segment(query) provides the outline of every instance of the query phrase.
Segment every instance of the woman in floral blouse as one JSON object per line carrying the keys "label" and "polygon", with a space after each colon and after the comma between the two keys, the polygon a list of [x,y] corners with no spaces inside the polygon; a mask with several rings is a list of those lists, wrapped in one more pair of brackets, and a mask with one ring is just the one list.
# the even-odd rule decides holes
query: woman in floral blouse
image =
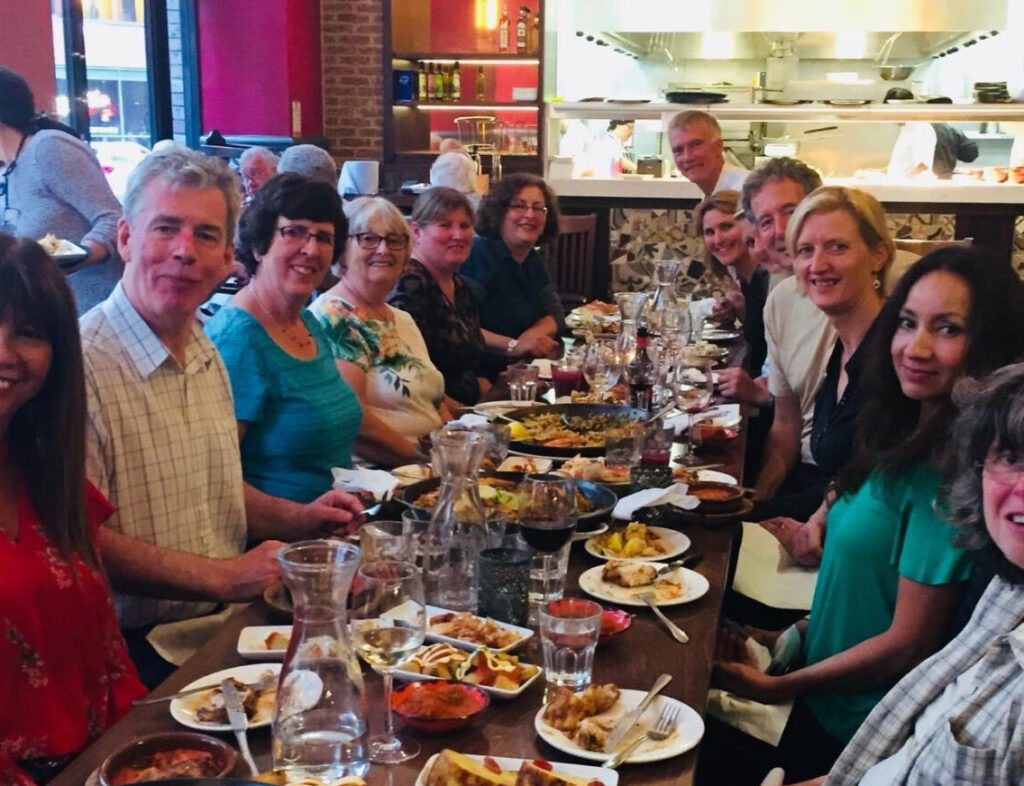
{"label": "woman in floral blouse", "polygon": [[114,512],[108,501],[85,478],[85,396],[82,358],[74,301],[63,274],[37,243],[0,234],[0,707],[0,784],[44,783],[80,751],[120,718],[145,691],[127,654],[94,542],[95,530]]}
{"label": "woman in floral blouse", "polygon": [[444,375],[446,395],[459,404],[473,405],[489,385],[488,379],[479,375],[485,349],[476,299],[469,286],[455,271],[468,257],[473,237],[473,211],[466,196],[452,188],[436,187],[422,194],[415,203],[411,223],[413,238],[412,258],[388,299],[389,303],[408,312],[419,327],[433,362]]}
{"label": "woman in floral blouse", "polygon": [[409,314],[386,304],[386,297],[406,267],[410,234],[401,213],[385,198],[369,197],[356,200],[345,207],[349,220],[349,234],[340,264],[340,281],[312,304],[311,311],[327,331],[339,371],[355,390],[364,408],[363,424],[356,441],[356,451],[362,457],[390,467],[418,459],[417,438],[438,427],[451,416],[444,402],[444,377],[432,363],[419,328]]}

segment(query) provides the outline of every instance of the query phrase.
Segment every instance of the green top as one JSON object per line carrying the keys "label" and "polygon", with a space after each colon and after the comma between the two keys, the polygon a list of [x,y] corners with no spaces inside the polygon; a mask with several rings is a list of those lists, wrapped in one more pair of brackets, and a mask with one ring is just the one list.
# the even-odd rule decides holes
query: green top
{"label": "green top", "polygon": [[[896,479],[874,472],[858,490],[843,495],[829,510],[825,546],[804,642],[805,663],[815,664],[889,629],[894,615],[899,580],[901,576],[922,584],[939,585],[967,580],[973,560],[967,553],[950,545],[954,529],[935,514],[934,505],[941,480],[938,471],[921,463]],[[891,685],[884,685],[863,691],[836,693],[813,692],[803,697],[823,728],[835,738],[847,742]]]}

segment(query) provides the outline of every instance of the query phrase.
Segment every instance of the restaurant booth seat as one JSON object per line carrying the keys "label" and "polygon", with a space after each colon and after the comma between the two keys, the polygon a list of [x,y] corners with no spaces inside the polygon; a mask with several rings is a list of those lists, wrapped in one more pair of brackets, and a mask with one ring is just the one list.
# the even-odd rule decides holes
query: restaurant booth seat
{"label": "restaurant booth seat", "polygon": [[597,219],[596,213],[580,215],[560,215],[559,220],[559,236],[542,247],[541,254],[548,268],[549,274],[556,287],[564,307],[568,310],[606,294],[594,291],[594,265]]}
{"label": "restaurant booth seat", "polygon": [[883,290],[886,294],[892,291],[896,283],[906,270],[922,256],[936,249],[950,247],[972,247],[974,238],[929,240],[919,239],[893,239],[896,254],[886,274],[883,283]]}

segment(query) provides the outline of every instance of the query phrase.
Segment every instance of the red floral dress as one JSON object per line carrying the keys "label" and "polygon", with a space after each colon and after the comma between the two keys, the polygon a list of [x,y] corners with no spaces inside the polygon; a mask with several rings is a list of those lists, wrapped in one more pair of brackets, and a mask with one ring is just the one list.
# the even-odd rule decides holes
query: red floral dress
{"label": "red floral dress", "polygon": [[[76,556],[73,567],[62,558],[55,545],[44,536],[41,525],[22,488],[18,500],[18,541],[0,529],[0,708],[0,782],[13,775],[12,763],[26,758],[57,757],[79,751],[125,714],[133,700],[147,693],[130,660],[117,622],[108,587],[102,577]],[[87,515],[94,532],[115,510],[96,488],[88,483],[86,498]]]}

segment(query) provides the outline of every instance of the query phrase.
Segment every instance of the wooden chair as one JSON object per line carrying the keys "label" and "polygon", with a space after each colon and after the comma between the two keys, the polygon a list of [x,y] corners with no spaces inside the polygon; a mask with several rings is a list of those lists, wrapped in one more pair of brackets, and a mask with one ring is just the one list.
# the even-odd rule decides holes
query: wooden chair
{"label": "wooden chair", "polygon": [[594,259],[597,219],[596,214],[580,215],[561,215],[559,221],[560,234],[557,239],[547,244],[541,251],[564,306],[567,310],[599,297],[594,291]]}

